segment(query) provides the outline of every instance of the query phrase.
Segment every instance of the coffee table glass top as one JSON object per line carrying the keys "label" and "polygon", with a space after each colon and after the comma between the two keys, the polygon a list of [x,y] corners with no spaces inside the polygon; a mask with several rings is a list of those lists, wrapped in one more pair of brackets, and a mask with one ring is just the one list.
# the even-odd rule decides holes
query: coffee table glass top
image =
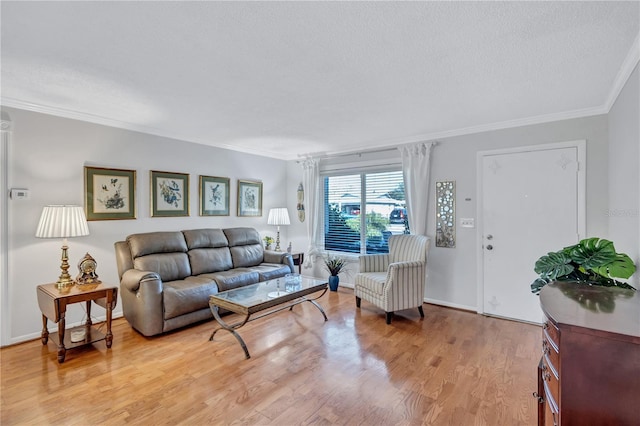
{"label": "coffee table glass top", "polygon": [[292,275],[221,292],[211,296],[211,302],[223,302],[218,304],[226,305],[231,304],[248,308],[275,302],[282,302],[282,298],[289,300],[318,291],[327,287],[327,280],[324,280],[292,274]]}

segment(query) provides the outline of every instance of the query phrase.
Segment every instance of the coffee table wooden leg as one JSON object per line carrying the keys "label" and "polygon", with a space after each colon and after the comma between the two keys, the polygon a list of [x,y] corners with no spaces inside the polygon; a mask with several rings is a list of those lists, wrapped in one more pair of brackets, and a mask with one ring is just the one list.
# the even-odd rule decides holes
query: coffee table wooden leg
{"label": "coffee table wooden leg", "polygon": [[42,331],[41,336],[42,344],[45,345],[48,343],[48,338],[49,334],[47,326],[48,324],[48,318],[44,315],[42,315],[43,328]]}

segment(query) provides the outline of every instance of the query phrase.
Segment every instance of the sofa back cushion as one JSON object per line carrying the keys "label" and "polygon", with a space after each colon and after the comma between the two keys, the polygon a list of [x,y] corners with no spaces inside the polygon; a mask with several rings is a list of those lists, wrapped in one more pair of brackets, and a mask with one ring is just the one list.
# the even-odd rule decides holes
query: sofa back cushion
{"label": "sofa back cushion", "polygon": [[231,254],[228,247],[223,247],[221,248],[201,248],[189,250],[188,254],[192,273],[194,275],[224,271],[231,269],[233,266]]}
{"label": "sofa back cushion", "polygon": [[151,232],[153,233],[134,234],[127,237],[127,241],[130,249],[134,268],[139,270],[157,272],[164,282],[182,279],[192,274],[187,253],[187,247],[184,235],[180,232]]}
{"label": "sofa back cushion", "polygon": [[195,230],[187,230],[183,232],[189,250],[188,253],[192,274],[197,275],[229,270],[233,267],[231,256],[228,246],[228,242],[224,232],[220,229],[199,229]]}
{"label": "sofa back cushion", "polygon": [[253,228],[231,228],[222,230],[228,241],[234,268],[255,266],[263,263],[264,251],[260,240],[260,236],[257,230]]}
{"label": "sofa back cushion", "polygon": [[197,230],[191,230],[181,231],[184,235],[187,246],[189,250],[201,248],[213,248],[228,247],[228,242],[224,232],[220,229],[199,229]]}

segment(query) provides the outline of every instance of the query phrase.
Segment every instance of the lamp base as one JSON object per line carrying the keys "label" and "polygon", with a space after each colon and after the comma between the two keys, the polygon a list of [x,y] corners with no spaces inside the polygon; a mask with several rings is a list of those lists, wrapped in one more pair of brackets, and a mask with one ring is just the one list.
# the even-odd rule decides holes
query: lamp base
{"label": "lamp base", "polygon": [[66,244],[62,246],[62,253],[61,260],[62,262],[60,267],[62,272],[59,278],[56,282],[58,288],[60,289],[70,287],[74,285],[75,281],[73,280],[68,272],[69,267],[68,258],[68,247]]}

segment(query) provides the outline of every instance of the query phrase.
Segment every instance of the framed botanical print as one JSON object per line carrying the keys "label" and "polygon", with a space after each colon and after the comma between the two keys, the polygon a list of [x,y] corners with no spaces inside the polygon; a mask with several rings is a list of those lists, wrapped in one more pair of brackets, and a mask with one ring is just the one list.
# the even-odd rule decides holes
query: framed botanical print
{"label": "framed botanical print", "polygon": [[168,217],[189,216],[189,174],[155,171],[150,171],[151,189],[151,217]]}
{"label": "framed botanical print", "polygon": [[238,196],[237,215],[240,217],[249,217],[262,216],[262,182],[243,180],[238,180]]}
{"label": "framed botanical print", "polygon": [[229,202],[230,184],[230,178],[207,176],[201,175],[199,179],[200,205],[200,216],[230,216]]}
{"label": "framed botanical print", "polygon": [[85,184],[85,212],[88,221],[106,220],[136,219],[136,201],[135,197],[136,179],[136,170],[130,170],[92,167],[84,166]]}

